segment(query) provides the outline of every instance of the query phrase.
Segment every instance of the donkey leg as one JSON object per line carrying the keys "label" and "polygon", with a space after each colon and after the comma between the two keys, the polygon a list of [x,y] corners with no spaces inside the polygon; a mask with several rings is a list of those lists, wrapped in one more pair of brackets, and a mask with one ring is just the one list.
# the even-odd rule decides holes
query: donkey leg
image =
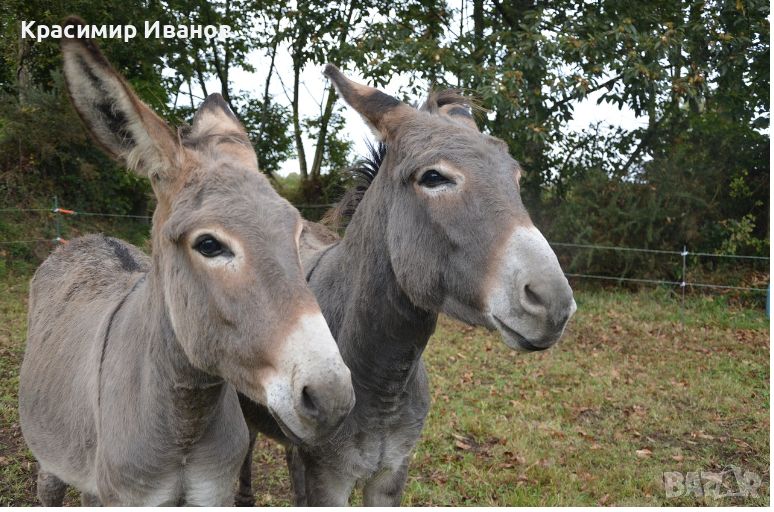
{"label": "donkey leg", "polygon": [[350,495],[355,484],[356,480],[347,475],[338,472],[328,467],[323,467],[316,465],[311,460],[305,460],[306,469],[305,474],[305,481],[307,506],[331,506],[342,507],[348,505]]}
{"label": "donkey leg", "polygon": [[249,447],[242,465],[240,469],[238,491],[235,500],[235,506],[246,506],[250,507],[255,505],[255,498],[253,493],[251,480],[253,452],[257,436],[257,430],[250,429],[249,436]]}
{"label": "donkey leg", "polygon": [[366,482],[363,491],[364,506],[400,506],[402,496],[408,474],[408,460],[407,458],[397,470],[388,470],[380,473]]}
{"label": "donkey leg", "polygon": [[293,497],[293,505],[298,507],[303,506],[308,506],[307,501],[305,477],[306,468],[300,454],[297,446],[291,445],[286,446],[286,460],[290,476],[291,490]]}
{"label": "donkey leg", "polygon": [[39,469],[37,480],[37,496],[43,506],[50,507],[54,506],[58,507],[62,506],[67,487],[65,483],[53,474]]}
{"label": "donkey leg", "polygon": [[101,507],[102,503],[97,496],[86,492],[82,492],[81,497],[81,506],[86,507]]}

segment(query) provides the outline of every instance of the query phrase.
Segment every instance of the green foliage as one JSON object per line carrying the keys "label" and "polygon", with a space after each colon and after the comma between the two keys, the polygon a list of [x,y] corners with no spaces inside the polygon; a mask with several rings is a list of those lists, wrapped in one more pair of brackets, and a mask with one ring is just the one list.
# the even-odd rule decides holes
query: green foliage
{"label": "green foliage", "polygon": [[[32,202],[58,194],[69,202],[105,211],[138,211],[146,209],[147,185],[121,171],[88,142],[60,91],[58,46],[54,40],[32,43],[18,39],[21,19],[53,24],[73,12],[93,23],[139,23],[147,19],[172,24],[227,24],[235,36],[229,39],[134,39],[128,44],[109,38],[99,44],[147,103],[176,125],[189,120],[212,80],[251,134],[262,170],[274,174],[288,158],[299,157],[299,182],[284,190],[297,203],[326,203],[335,201],[346,183],[340,172],[353,155],[333,96],[312,91],[322,101],[319,115],[302,118],[298,109],[304,69],[331,61],[358,73],[375,85],[384,85],[398,74],[409,75],[412,84],[401,93],[414,102],[426,92],[426,85],[462,87],[490,111],[478,119],[482,129],[504,140],[525,169],[521,194],[535,221],[551,240],[675,250],[685,244],[694,251],[766,254],[769,246],[769,65],[769,3],[758,0],[555,1],[466,0],[461,5],[439,0],[411,0],[404,2],[306,0],[292,4],[246,0],[145,2],[68,0],[55,3],[11,0],[0,5],[0,24],[8,36],[0,41],[0,156],[7,203]],[[575,102],[594,94],[599,102],[630,109],[642,118],[642,126],[631,131],[599,124],[577,132],[568,130]],[[621,258],[581,255],[588,271],[620,275],[675,272],[669,264],[649,263],[632,253]],[[265,81],[261,98],[232,90],[231,74],[236,70],[254,73]],[[282,76],[274,58],[290,55],[295,77]],[[254,68],[250,57],[259,51],[271,60],[268,70]],[[281,79],[288,97],[272,97],[270,84]],[[301,140],[317,140],[314,154],[304,155]]]}
{"label": "green foliage", "polygon": [[259,167],[263,172],[274,173],[280,168],[281,164],[289,159],[292,155],[292,138],[286,127],[290,125],[290,113],[288,107],[272,102],[265,104],[259,99],[243,97],[239,99],[239,110],[240,118],[250,136],[258,158]]}
{"label": "green foliage", "polygon": [[[342,138],[341,133],[345,126],[345,121],[339,112],[333,112],[328,122],[327,128],[329,137],[324,147],[322,169],[329,173],[335,173],[348,165],[352,147],[352,142]],[[321,128],[321,121],[318,117],[311,119],[307,119],[304,124],[306,130],[312,140],[317,139]]]}
{"label": "green foliage", "polygon": [[71,209],[112,213],[147,213],[149,189],[147,181],[119,167],[92,142],[62,91],[61,75],[54,75],[52,88],[47,92],[34,88],[27,91],[25,104],[20,104],[15,97],[5,94],[0,97],[0,173],[4,178],[0,185],[0,192],[5,198],[5,206],[19,205],[28,207],[38,202],[50,207],[53,196],[58,196],[61,203]]}

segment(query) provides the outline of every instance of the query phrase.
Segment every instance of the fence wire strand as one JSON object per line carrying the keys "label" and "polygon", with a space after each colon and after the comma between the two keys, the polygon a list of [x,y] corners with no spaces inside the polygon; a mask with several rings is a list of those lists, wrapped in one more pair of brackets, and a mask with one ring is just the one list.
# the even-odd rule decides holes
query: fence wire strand
{"label": "fence wire strand", "polygon": [[704,257],[732,258],[744,259],[761,260],[769,260],[769,257],[755,256],[737,255],[715,254],[711,253],[689,252],[688,254],[690,255]]}
{"label": "fence wire strand", "polygon": [[622,277],[605,276],[585,274],[575,273],[565,273],[565,276],[571,277],[586,278],[598,279],[616,281],[622,281],[666,285],[679,285],[682,283],[678,281],[655,280],[651,279],[630,278]]}
{"label": "fence wire strand", "polygon": [[126,218],[143,219],[148,220],[152,219],[152,216],[142,215],[118,214],[103,213],[83,212],[77,211],[73,213],[76,216],[88,216],[107,217]]}
{"label": "fence wire strand", "polygon": [[36,208],[28,209],[8,208],[0,208],[0,213],[4,213],[27,212],[53,212],[53,210],[49,208]]}
{"label": "fence wire strand", "polygon": [[621,251],[645,253],[666,254],[670,255],[687,256],[716,257],[745,259],[766,260],[770,259],[769,257],[757,256],[733,255],[698,252],[682,251],[673,251],[626,247],[606,246],[582,244],[557,242],[549,242],[550,245],[554,246],[593,249]]}
{"label": "fence wire strand", "polygon": [[652,253],[676,255],[682,255],[682,252],[678,251],[655,250],[651,249],[636,248],[626,247],[604,246],[580,244],[571,243],[549,242],[550,245],[567,247],[582,248],[623,251],[646,253]]}
{"label": "fence wire strand", "polygon": [[[740,259],[768,261],[770,257],[705,253],[706,252],[673,251],[641,248],[598,245],[563,242],[549,242],[551,246],[585,249],[606,250],[641,253],[662,254],[685,257],[689,256]],[[622,282],[629,282],[659,285],[680,286],[683,290],[688,287],[722,289],[755,292],[767,292],[768,288],[760,288],[713,284],[709,283],[694,283],[682,281],[607,276],[578,273],[564,273],[568,277],[583,278]],[[153,216],[143,215],[121,214],[77,211],[61,209],[55,203],[54,208],[0,208],[0,213],[31,212],[47,212],[59,215],[139,219],[150,220]],[[54,244],[64,242],[62,238],[58,237],[54,239],[0,240],[0,245],[23,244],[46,242]],[[334,204],[298,204],[294,207],[301,209],[330,208]]]}
{"label": "fence wire strand", "polygon": [[703,288],[710,288],[727,289],[744,291],[761,292],[768,292],[768,288],[758,288],[744,287],[724,285],[719,285],[707,283],[692,283],[688,282],[690,283],[686,283],[686,286],[698,287]]}
{"label": "fence wire strand", "polygon": [[24,240],[6,241],[0,241],[0,245],[4,245],[19,244],[27,243],[48,242],[53,242],[56,240],[48,239],[32,239],[28,240]]}

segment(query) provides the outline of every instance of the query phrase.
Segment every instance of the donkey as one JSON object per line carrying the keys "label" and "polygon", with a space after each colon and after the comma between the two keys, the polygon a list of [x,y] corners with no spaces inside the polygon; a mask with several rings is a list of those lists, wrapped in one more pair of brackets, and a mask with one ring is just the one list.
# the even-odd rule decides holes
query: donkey
{"label": "donkey", "polygon": [[[123,241],[99,235],[78,238],[53,253],[38,269],[30,285],[28,339],[20,375],[19,411],[24,438],[39,464],[38,497],[45,506],[61,505],[67,484],[80,489],[84,504],[127,505],[233,505],[234,483],[248,448],[248,433],[235,390],[264,405],[289,439],[308,443],[337,427],[355,403],[351,378],[301,270],[298,245],[302,224],[298,212],[275,192],[258,169],[256,157],[245,131],[218,94],[209,96],[197,112],[189,130],[175,133],[139,99],[90,40],[64,39],[62,45],[65,79],[72,102],[96,141],[130,168],[150,178],[158,203],[153,217],[151,258]],[[66,26],[84,24],[79,18],[67,18]]]}
{"label": "donkey", "polygon": [[[357,403],[334,436],[321,443],[291,443],[272,422],[266,408],[240,397],[253,440],[257,429],[285,443],[296,505],[345,505],[356,482],[363,482],[364,505],[399,505],[407,475],[410,454],[420,435],[430,404],[427,376],[421,357],[441,312],[467,323],[498,330],[507,346],[520,351],[544,350],[557,342],[576,307],[571,289],[550,246],[532,223],[519,197],[520,166],[508,154],[506,143],[477,130],[468,100],[451,91],[432,94],[419,110],[377,90],[351,81],[330,64],[324,70],[342,98],[359,113],[386,146],[369,173],[373,180],[358,200],[340,202],[339,211],[355,209],[342,240],[336,241],[319,226],[309,225],[302,239],[302,266],[351,373]],[[239,504],[251,502],[249,453],[240,477]]]}

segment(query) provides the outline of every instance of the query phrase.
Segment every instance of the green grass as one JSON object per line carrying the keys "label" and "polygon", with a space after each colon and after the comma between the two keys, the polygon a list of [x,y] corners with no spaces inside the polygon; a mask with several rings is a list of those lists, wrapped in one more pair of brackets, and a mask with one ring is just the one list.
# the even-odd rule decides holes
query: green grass
{"label": "green grass", "polygon": [[[680,302],[662,289],[631,293],[612,290],[576,291],[579,308],[561,344],[548,352],[523,355],[508,350],[495,334],[442,318],[426,353],[434,405],[413,459],[403,505],[769,505],[769,323],[762,310],[738,306],[721,297],[691,296],[681,312]],[[35,465],[20,436],[16,406],[17,377],[25,336],[28,274],[9,274],[2,280],[5,291],[0,297],[0,505],[33,505]],[[662,480],[664,471],[720,471],[734,465],[759,474],[763,481],[758,498],[666,498]],[[282,450],[269,440],[261,439],[255,453],[254,484],[259,505],[288,505],[289,485]],[[77,504],[77,494],[71,491],[66,502]]]}

